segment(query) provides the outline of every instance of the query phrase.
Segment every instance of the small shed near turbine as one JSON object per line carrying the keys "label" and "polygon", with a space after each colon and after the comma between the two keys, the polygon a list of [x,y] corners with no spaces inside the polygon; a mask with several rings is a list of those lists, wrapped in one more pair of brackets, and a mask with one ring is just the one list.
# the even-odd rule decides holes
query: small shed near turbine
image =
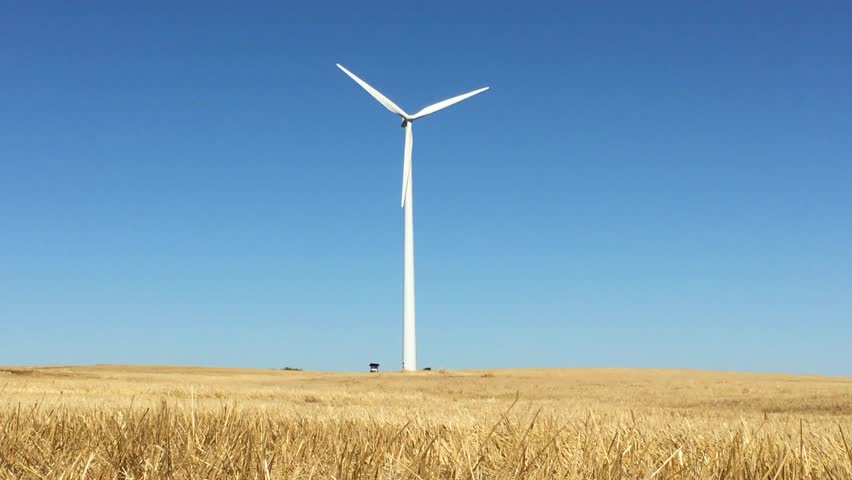
{"label": "small shed near turbine", "polygon": [[378,373],[379,371],[379,363],[370,363],[369,365],[370,369],[370,373]]}

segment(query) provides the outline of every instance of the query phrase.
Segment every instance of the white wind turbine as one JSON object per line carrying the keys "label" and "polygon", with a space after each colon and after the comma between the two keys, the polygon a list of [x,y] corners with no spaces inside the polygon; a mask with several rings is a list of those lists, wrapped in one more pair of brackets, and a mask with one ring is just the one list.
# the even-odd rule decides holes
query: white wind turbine
{"label": "white wind turbine", "polygon": [[362,87],[380,103],[391,112],[402,117],[402,125],[405,129],[405,145],[402,184],[402,205],[405,209],[404,260],[404,294],[403,325],[403,370],[410,371],[416,370],[415,313],[414,252],[413,231],[412,156],[413,138],[412,123],[417,120],[490,89],[486,87],[442,101],[426,107],[413,115],[408,114],[386,97],[338,63],[340,69]]}

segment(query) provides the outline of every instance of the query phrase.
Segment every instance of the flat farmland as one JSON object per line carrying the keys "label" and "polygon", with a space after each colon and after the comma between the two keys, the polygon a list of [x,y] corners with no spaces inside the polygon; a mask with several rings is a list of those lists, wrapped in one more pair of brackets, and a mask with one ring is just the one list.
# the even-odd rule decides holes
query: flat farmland
{"label": "flat farmland", "polygon": [[0,478],[95,479],[304,479],[397,479],[586,478],[609,479],[773,479],[818,478],[852,479],[852,378],[666,370],[578,369],[508,370],[359,374],[175,367],[99,366],[34,368],[0,367]]}

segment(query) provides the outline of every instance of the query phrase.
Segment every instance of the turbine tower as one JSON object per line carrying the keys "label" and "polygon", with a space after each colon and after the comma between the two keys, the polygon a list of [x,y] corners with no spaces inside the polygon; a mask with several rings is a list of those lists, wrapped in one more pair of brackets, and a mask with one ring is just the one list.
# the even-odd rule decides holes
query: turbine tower
{"label": "turbine tower", "polygon": [[489,89],[486,87],[442,101],[426,107],[412,115],[408,114],[386,97],[341,65],[337,64],[339,68],[363,88],[388,110],[402,118],[402,126],[405,130],[405,139],[401,204],[404,209],[405,228],[404,235],[403,339],[403,370],[410,371],[416,370],[415,310],[414,256],[413,223],[413,198],[412,159],[413,138],[412,125],[414,121],[446,108]]}

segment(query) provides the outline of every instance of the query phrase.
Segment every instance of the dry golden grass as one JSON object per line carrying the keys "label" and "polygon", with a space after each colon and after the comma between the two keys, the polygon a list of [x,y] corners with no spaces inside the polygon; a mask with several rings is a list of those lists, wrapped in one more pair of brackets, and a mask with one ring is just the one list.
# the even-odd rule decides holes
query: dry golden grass
{"label": "dry golden grass", "polygon": [[816,478],[852,479],[852,379],[681,371],[625,370],[520,370],[355,374],[151,367],[0,368],[0,478],[99,479],[223,478],[291,479],[314,478],[424,479],[428,478],[769,479]]}

